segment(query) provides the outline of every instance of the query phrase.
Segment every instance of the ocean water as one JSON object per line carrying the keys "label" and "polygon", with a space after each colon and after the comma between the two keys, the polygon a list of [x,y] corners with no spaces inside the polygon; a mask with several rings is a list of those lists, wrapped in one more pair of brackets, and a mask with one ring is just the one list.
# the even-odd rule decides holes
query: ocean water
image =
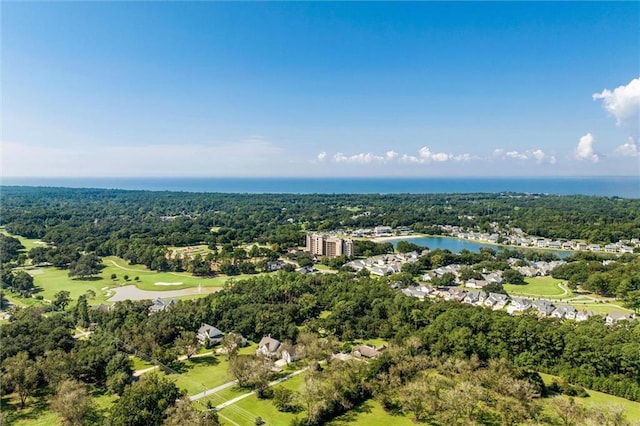
{"label": "ocean water", "polygon": [[102,188],[136,190],[238,193],[284,193],[311,194],[354,193],[358,194],[371,193],[375,194],[406,193],[418,194],[425,193],[486,193],[509,192],[568,195],[616,196],[626,198],[640,198],[640,176],[635,176],[621,177],[504,178],[256,178],[177,178],[173,177],[159,178],[34,178],[3,177],[0,181],[2,185],[13,185],[88,188]]}

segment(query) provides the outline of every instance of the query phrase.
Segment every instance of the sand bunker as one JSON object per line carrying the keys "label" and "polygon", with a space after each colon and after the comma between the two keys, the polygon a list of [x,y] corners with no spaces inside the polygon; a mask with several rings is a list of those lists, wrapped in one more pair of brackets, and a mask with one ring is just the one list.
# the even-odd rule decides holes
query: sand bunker
{"label": "sand bunker", "polygon": [[155,282],[154,285],[163,286],[178,286],[183,284],[183,282],[171,282],[173,283],[165,282]]}

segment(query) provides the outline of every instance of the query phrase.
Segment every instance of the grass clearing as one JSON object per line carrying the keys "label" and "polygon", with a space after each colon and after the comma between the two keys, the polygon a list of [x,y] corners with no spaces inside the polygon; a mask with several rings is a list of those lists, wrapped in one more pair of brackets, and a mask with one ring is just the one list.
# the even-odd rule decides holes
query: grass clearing
{"label": "grass clearing", "polygon": [[[133,285],[142,290],[159,292],[201,287],[206,288],[222,288],[230,277],[220,276],[210,278],[200,277],[195,277],[187,273],[159,272],[149,270],[142,265],[129,265],[121,258],[110,256],[103,259],[104,267],[98,275],[82,280],[68,276],[68,270],[54,267],[25,267],[24,270],[33,276],[35,286],[40,290],[36,294],[47,300],[53,300],[56,293],[63,290],[69,291],[71,299],[75,300],[89,290],[95,291],[95,297],[89,300],[90,304],[108,303],[107,299],[113,296],[113,288],[125,285]],[[44,304],[34,298],[20,298],[7,291],[7,299],[17,305],[27,306]],[[209,293],[204,292],[189,295],[176,297],[176,299],[192,299],[205,296]],[[179,285],[159,285],[155,283],[180,283]],[[248,277],[248,275],[241,275],[233,278],[240,279]],[[116,279],[111,279],[111,275],[115,275]],[[128,276],[125,282],[124,276]]]}
{"label": "grass clearing", "polygon": [[[255,418],[260,417],[270,425],[279,426],[288,426],[297,417],[304,417],[304,411],[297,414],[279,412],[273,404],[272,399],[258,399],[256,395],[252,395],[248,397],[220,410],[220,413],[234,422],[243,426],[251,426],[255,424]],[[292,378],[274,387],[275,388],[281,387],[296,391],[300,390],[304,383],[304,373]]]}
{"label": "grass clearing", "polygon": [[178,374],[166,374],[167,377],[173,380],[180,389],[186,390],[188,395],[193,395],[226,383],[233,380],[228,371],[228,362],[225,356],[207,355],[208,356],[196,357],[189,360],[182,361],[174,368]]}
{"label": "grass clearing", "polygon": [[594,312],[603,314],[607,314],[611,312],[628,313],[632,313],[634,310],[627,309],[618,305],[609,303],[584,302],[578,301],[569,301],[567,303],[573,306],[580,311],[583,310],[589,310]]}
{"label": "grass clearing", "polygon": [[366,426],[374,424],[383,424],[386,426],[410,426],[415,425],[410,415],[394,415],[384,410],[378,401],[372,400],[368,400],[356,406],[348,412],[327,423],[329,426],[343,426],[347,425]]}
{"label": "grass clearing", "polygon": [[[617,405],[622,407],[625,409],[627,420],[636,420],[640,419],[640,402],[636,402],[600,392],[587,389],[586,390],[590,397],[584,398],[576,397],[575,400],[589,407],[596,407],[600,406],[611,407]],[[560,380],[559,377],[552,375],[543,373],[539,373],[544,382],[547,386],[551,384],[553,380]],[[545,402],[551,400],[546,398]],[[549,405],[547,402],[547,408]]]}
{"label": "grass clearing", "polygon": [[24,252],[28,252],[30,250],[35,247],[46,247],[46,243],[45,243],[38,239],[33,239],[20,236],[12,234],[7,231],[4,226],[0,226],[0,234],[4,234],[4,235],[13,237],[19,240],[24,247],[25,247]]}
{"label": "grass clearing", "polygon": [[511,295],[519,295],[523,296],[556,299],[562,299],[575,297],[575,295],[572,291],[565,287],[566,291],[558,285],[564,281],[547,276],[549,277],[544,277],[526,278],[525,280],[526,284],[520,285],[508,284],[504,284],[504,289]]}

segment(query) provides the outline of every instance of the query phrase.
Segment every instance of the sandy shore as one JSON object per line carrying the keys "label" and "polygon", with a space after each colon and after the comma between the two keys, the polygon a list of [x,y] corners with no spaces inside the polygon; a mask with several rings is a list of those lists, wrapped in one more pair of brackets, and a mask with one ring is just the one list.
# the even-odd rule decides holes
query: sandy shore
{"label": "sandy shore", "polygon": [[426,235],[418,234],[409,234],[411,235],[389,236],[385,236],[372,238],[371,241],[378,243],[396,240],[405,240],[417,238],[423,238],[427,237]]}
{"label": "sandy shore", "polygon": [[113,302],[127,300],[140,300],[160,298],[165,299],[188,295],[205,294],[216,292],[222,289],[219,287],[204,287],[200,289],[196,287],[178,290],[164,291],[151,291],[141,290],[132,285],[114,288],[112,290],[115,294],[106,301]]}

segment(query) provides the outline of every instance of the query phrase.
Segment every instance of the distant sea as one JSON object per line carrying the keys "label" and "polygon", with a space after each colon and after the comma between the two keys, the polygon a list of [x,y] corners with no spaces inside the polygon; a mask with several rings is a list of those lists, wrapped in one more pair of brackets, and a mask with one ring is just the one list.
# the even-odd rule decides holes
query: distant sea
{"label": "distant sea", "polygon": [[159,178],[34,178],[4,177],[0,181],[2,185],[11,185],[86,188],[101,188],[135,190],[201,192],[242,193],[262,193],[331,194],[335,193],[378,194],[405,193],[419,194],[426,193],[492,193],[507,192],[566,195],[576,194],[598,196],[616,196],[626,198],[640,198],[640,176],[628,176],[626,177],[595,177],[523,178],[519,177],[481,178],[177,178],[173,177]]}

